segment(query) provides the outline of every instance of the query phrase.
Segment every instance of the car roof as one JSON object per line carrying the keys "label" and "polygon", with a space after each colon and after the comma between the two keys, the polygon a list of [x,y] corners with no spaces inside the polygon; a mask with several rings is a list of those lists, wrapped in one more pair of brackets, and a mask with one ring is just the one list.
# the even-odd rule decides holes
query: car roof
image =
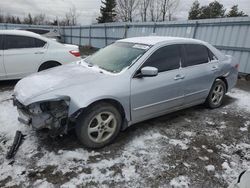
{"label": "car roof", "polygon": [[42,36],[33,32],[21,30],[0,30],[0,34],[14,35],[29,36],[31,37],[42,38]]}
{"label": "car roof", "polygon": [[149,45],[156,45],[156,44],[165,42],[166,43],[195,43],[204,44],[204,42],[199,40],[188,38],[174,37],[156,36],[147,36],[145,37],[137,37],[129,38],[118,40],[118,42],[122,42],[135,43]]}

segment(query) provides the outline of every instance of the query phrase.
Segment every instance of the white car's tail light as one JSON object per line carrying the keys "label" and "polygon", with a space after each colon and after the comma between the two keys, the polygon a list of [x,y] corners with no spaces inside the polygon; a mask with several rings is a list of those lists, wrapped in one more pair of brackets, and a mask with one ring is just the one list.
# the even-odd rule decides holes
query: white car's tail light
{"label": "white car's tail light", "polygon": [[73,50],[69,51],[69,52],[76,57],[80,57],[81,56],[79,51],[75,50]]}

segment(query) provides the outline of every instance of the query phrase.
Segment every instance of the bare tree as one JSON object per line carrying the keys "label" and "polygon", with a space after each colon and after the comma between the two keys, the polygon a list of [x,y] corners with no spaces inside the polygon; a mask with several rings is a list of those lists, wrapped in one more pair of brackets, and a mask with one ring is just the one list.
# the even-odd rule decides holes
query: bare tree
{"label": "bare tree", "polygon": [[33,19],[33,24],[34,24],[38,25],[47,24],[46,18],[45,14],[40,14],[36,15]]}
{"label": "bare tree", "polygon": [[4,16],[0,8],[0,23],[3,23],[5,19],[4,20]]}
{"label": "bare tree", "polygon": [[145,22],[147,21],[147,18],[149,6],[152,0],[141,0],[139,1],[140,3],[140,8],[141,20]]}
{"label": "bare tree", "polygon": [[65,18],[61,21],[63,24],[64,25],[76,25],[77,23],[77,19],[79,15],[78,15],[75,7],[71,7],[73,8],[70,8],[69,13],[68,11],[65,15]]}
{"label": "bare tree", "polygon": [[162,21],[165,21],[167,17],[169,21],[171,21],[172,15],[174,11],[175,11],[179,4],[179,0],[161,0],[161,11]]}
{"label": "bare tree", "polygon": [[163,0],[150,0],[149,8],[150,16],[150,20],[155,22],[160,21],[161,13],[161,6],[160,8],[161,2]]}
{"label": "bare tree", "polygon": [[134,17],[135,17],[136,10],[138,10],[139,2],[139,0],[117,0],[117,14],[119,18],[123,21],[128,21],[132,22]]}

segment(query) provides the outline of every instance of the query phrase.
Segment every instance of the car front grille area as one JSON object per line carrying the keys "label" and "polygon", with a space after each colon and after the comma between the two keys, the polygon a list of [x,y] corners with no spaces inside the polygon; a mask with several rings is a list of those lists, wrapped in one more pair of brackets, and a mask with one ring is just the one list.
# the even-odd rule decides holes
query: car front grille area
{"label": "car front grille area", "polygon": [[56,132],[66,126],[68,121],[68,106],[65,101],[61,100],[62,101],[47,101],[45,102],[32,104],[28,106],[26,106],[21,103],[15,98],[14,97],[13,102],[14,106],[16,106],[19,114],[18,120],[22,123],[27,125],[31,125],[33,128],[38,129],[48,128]]}

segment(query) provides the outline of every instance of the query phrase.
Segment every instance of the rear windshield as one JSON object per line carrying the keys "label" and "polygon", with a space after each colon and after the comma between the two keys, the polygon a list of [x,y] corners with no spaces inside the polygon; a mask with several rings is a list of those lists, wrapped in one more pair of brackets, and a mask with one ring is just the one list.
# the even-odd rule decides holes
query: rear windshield
{"label": "rear windshield", "polygon": [[117,42],[104,48],[100,50],[91,56],[85,59],[86,62],[92,65],[95,65],[103,69],[108,71],[117,73],[122,71],[125,68],[129,66],[143,55],[150,47],[151,46],[145,45],[131,43]]}

